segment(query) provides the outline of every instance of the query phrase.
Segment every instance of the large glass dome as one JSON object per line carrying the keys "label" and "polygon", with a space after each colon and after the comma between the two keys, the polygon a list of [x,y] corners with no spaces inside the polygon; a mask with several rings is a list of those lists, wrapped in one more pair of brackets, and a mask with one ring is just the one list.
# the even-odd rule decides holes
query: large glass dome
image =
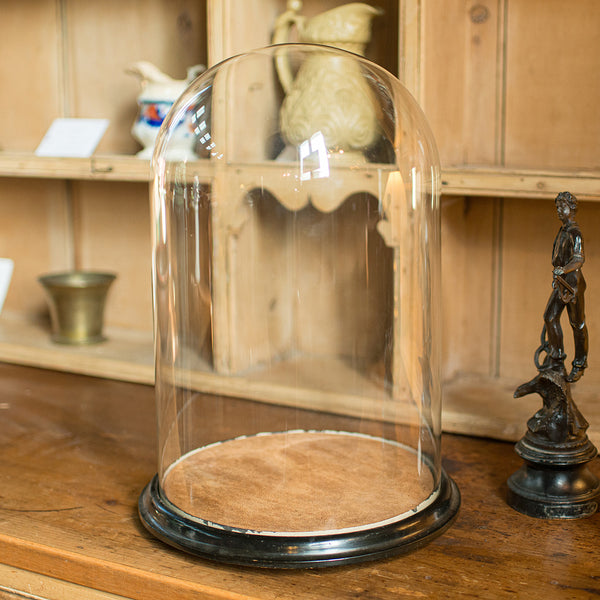
{"label": "large glass dome", "polygon": [[[140,513],[145,526],[168,543],[200,555],[238,564],[287,567],[331,565],[385,556],[418,547],[448,526],[458,510],[459,492],[441,468],[440,309],[439,165],[434,140],[421,110],[400,82],[386,71],[357,55],[327,47],[301,44],[274,46],[231,58],[199,76],[176,102],[159,132],[153,160],[153,268],[159,458],[158,473],[140,497]],[[192,131],[192,137],[180,135],[182,123]]]}

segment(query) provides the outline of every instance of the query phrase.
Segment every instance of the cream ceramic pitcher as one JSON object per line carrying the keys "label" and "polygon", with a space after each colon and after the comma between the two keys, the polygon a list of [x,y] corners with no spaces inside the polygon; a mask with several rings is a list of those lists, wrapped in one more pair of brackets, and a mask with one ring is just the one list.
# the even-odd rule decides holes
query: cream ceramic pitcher
{"label": "cream ceramic pitcher", "polygon": [[[285,48],[281,49],[276,61],[277,73],[286,95],[280,112],[281,130],[286,142],[293,146],[298,146],[317,132],[322,133],[327,147],[341,154],[363,150],[372,145],[378,134],[373,93],[360,72],[360,64],[345,55],[333,56],[326,53],[306,61],[294,77]],[[351,3],[329,10],[309,19],[298,14],[302,7],[300,0],[290,0],[287,5],[287,9],[276,21],[273,39],[274,44],[287,43],[292,28],[296,27],[299,41],[328,45],[363,55],[367,44],[371,40],[371,19],[383,11],[361,3]]]}

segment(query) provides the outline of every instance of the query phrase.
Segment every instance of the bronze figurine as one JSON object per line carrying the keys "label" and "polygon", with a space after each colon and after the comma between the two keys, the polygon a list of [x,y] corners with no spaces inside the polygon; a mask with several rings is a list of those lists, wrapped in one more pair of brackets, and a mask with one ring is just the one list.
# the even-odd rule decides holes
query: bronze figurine
{"label": "bronze figurine", "polygon": [[552,256],[553,274],[553,288],[544,315],[544,326],[547,340],[543,340],[542,345],[536,354],[536,365],[540,350],[545,350],[547,354],[544,368],[564,370],[564,361],[566,357],[563,344],[563,336],[560,320],[562,313],[566,307],[575,342],[575,355],[570,374],[565,378],[570,382],[578,382],[587,366],[588,342],[588,333],[585,321],[584,295],[586,284],[581,269],[585,260],[582,235],[579,226],[574,219],[577,208],[577,200],[570,192],[561,192],[555,199],[558,216],[562,223],[554,243]]}
{"label": "bronze figurine", "polygon": [[[543,405],[528,422],[526,435],[515,445],[516,452],[525,460],[524,465],[508,479],[508,503],[514,508],[530,516],[542,518],[574,518],[588,516],[596,512],[600,495],[600,482],[586,466],[596,456],[597,451],[585,432],[589,425],[573,401],[570,386],[581,378],[587,365],[588,345],[588,332],[585,320],[584,296],[586,285],[581,269],[584,262],[583,236],[575,219],[577,200],[570,192],[561,192],[555,199],[557,212],[562,224],[554,243],[552,256],[553,274],[552,290],[545,311],[540,345],[534,353],[534,362],[538,370],[537,376],[517,388],[513,396],[520,397],[536,392],[543,398]],[[560,319],[566,307],[575,342],[571,372],[567,374],[564,362],[566,358]],[[545,354],[544,360],[540,362],[541,354]]]}

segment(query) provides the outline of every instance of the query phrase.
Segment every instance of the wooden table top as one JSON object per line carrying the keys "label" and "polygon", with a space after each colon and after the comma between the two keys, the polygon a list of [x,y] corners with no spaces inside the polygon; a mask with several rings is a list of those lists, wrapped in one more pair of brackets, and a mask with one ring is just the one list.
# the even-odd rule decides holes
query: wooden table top
{"label": "wooden table top", "polygon": [[[106,599],[124,597],[144,599],[315,599],[528,598],[592,598],[600,595],[600,515],[574,521],[539,521],[515,512],[505,504],[506,478],[522,464],[509,443],[449,435],[443,437],[444,466],[462,490],[462,506],[457,520],[449,530],[426,547],[407,555],[382,561],[322,570],[278,571],[224,566],[183,554],[159,542],[142,528],[137,515],[137,500],[142,489],[156,471],[154,392],[151,387],[30,368],[0,364],[0,590],[0,598],[18,598],[22,593],[47,598]],[[591,469],[600,476],[600,464],[596,458]]]}

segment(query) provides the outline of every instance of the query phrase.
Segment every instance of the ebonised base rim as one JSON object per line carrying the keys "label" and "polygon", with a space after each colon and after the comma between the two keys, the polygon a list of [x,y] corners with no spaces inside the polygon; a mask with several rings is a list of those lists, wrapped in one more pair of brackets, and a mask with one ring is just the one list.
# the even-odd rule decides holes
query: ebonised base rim
{"label": "ebonised base rim", "polygon": [[142,524],[157,538],[174,547],[195,555],[220,562],[238,565],[271,568],[308,568],[337,566],[384,558],[412,551],[425,545],[445,531],[452,523],[457,515],[460,504],[460,493],[454,481],[442,471],[439,494],[433,502],[412,516],[395,523],[360,531],[340,534],[293,536],[280,536],[242,533],[224,528],[202,524],[175,511],[163,494],[156,474],[139,497],[138,509]]}

